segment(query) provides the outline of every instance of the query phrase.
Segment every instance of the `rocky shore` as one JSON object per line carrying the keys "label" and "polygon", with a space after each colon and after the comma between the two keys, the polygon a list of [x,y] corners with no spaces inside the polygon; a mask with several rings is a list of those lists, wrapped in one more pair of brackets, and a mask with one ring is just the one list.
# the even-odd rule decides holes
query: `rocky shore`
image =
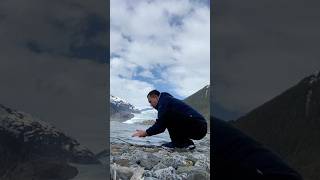
{"label": "rocky shore", "polygon": [[27,113],[10,108],[0,104],[0,179],[21,180],[54,180],[52,179],[67,180],[82,174],[77,168],[69,164],[72,163],[90,167],[91,166],[99,166],[101,163],[96,157],[94,153],[75,139],[68,135],[51,124],[41,120]]}
{"label": "rocky shore", "polygon": [[192,150],[177,149],[171,150],[167,150],[157,146],[136,145],[122,141],[116,142],[110,143],[111,153],[110,159],[111,177],[112,180],[120,180],[118,179],[127,180],[139,180],[137,179],[152,180],[164,179],[171,180],[196,180],[200,179],[203,180],[210,179],[210,134],[207,134],[207,136],[201,140],[195,141],[196,149]]}

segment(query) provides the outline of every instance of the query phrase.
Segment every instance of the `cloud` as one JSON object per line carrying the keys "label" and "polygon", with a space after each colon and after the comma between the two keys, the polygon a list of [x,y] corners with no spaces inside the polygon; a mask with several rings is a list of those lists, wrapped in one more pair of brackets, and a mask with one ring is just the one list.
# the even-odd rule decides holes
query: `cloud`
{"label": "cloud", "polygon": [[208,84],[209,84],[210,78],[210,30],[209,11],[207,7],[202,7],[197,10],[183,21],[185,25],[183,32],[178,34],[176,40],[176,45],[181,48],[176,54],[175,58],[179,60],[177,64],[174,68],[170,69],[168,75],[172,84],[176,84],[178,93],[184,96],[187,96],[191,94]]}
{"label": "cloud", "polygon": [[213,45],[214,49],[212,69],[212,74],[214,85],[214,101],[220,106],[229,111],[242,115],[262,104],[294,85],[303,78],[320,69],[319,55],[316,43],[320,40],[318,34],[320,27],[316,20],[320,13],[314,8],[320,3],[310,4],[306,5],[299,1],[291,1],[288,3],[285,1],[280,1],[275,4],[268,1],[259,2],[251,1],[238,1],[228,0],[217,4],[213,9],[214,15]]}
{"label": "cloud", "polygon": [[108,128],[106,112],[107,77],[106,54],[106,8],[101,6],[101,1],[45,1],[31,0],[27,2],[18,0],[10,1],[5,1],[0,2],[0,22],[1,26],[0,33],[1,38],[0,45],[0,80],[1,84],[0,93],[0,103],[12,108],[29,113],[51,123],[68,134],[75,138],[95,152],[105,149],[107,145],[107,134]]}
{"label": "cloud", "polygon": [[[106,59],[105,49],[107,48],[106,36],[107,25],[106,12],[100,11],[105,8],[97,7],[98,1],[93,1],[90,3],[83,1],[42,1],[34,0],[26,2],[16,0],[14,1],[2,1],[0,10],[4,16],[1,20],[2,27],[0,34],[2,38],[1,49],[22,48],[26,48],[37,53],[45,53],[64,56],[75,57],[86,59],[91,59],[101,63],[105,63]],[[15,12],[11,11],[14,6]],[[15,7],[18,2],[19,7]]]}
{"label": "cloud", "polygon": [[141,71],[138,75],[142,77],[151,78],[155,77],[154,76],[150,70],[145,70]]}
{"label": "cloud", "polygon": [[155,88],[150,84],[146,82],[135,80],[130,80],[118,77],[110,77],[112,78],[110,82],[113,86],[119,87],[123,87],[117,89],[111,88],[110,94],[117,94],[117,96],[122,97],[126,97],[126,99],[125,100],[133,104],[138,108],[146,107],[148,106],[147,97],[147,93],[153,89]]}
{"label": "cloud", "polygon": [[[142,106],[144,103],[137,103],[144,100],[146,95],[150,89],[163,87],[161,88],[181,97],[185,97],[190,95],[209,83],[210,63],[210,10],[208,5],[194,1],[161,1],[111,1],[111,44],[111,70],[111,91],[115,95],[134,102]],[[124,94],[117,93],[118,89],[123,89],[127,86],[133,86],[138,89],[133,90]],[[140,96],[134,95],[141,89],[146,89]],[[127,84],[121,84],[115,81],[126,81]],[[143,85],[140,88],[130,84]]]}

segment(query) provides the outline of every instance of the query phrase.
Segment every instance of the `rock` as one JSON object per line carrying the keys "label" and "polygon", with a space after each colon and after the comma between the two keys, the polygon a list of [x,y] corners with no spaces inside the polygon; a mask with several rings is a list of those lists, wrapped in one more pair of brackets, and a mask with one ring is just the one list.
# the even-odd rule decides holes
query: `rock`
{"label": "rock", "polygon": [[144,180],[160,180],[158,178],[152,177],[145,177]]}
{"label": "rock", "polygon": [[118,144],[112,144],[110,148],[111,148],[111,154],[113,155],[117,155],[122,153],[122,147]]}
{"label": "rock", "polygon": [[199,167],[191,166],[181,166],[177,168],[176,173],[179,174],[186,173],[187,174],[193,171],[202,170],[204,170]]}
{"label": "rock", "polygon": [[136,163],[148,170],[150,170],[156,165],[160,162],[161,159],[153,154],[151,153],[145,152],[138,150],[140,151],[134,151],[133,156],[135,160]]}
{"label": "rock", "polygon": [[182,156],[178,154],[173,156],[167,157],[162,161],[163,164],[167,166],[171,166],[176,169],[177,168],[179,167],[177,166],[183,166],[187,164],[185,159],[187,158],[183,156]]}
{"label": "rock", "polygon": [[116,159],[118,160],[114,160],[113,162],[121,166],[123,166],[128,167],[130,162],[128,159]]}
{"label": "rock", "polygon": [[58,160],[53,159],[41,158],[42,159],[37,159],[22,163],[20,163],[16,164],[15,168],[10,170],[11,171],[7,173],[3,176],[1,176],[1,179],[5,179],[18,180],[22,179],[29,180],[57,180],[57,179],[61,180],[65,180],[70,179],[74,177],[78,174],[78,170],[75,167],[71,166],[66,162]]}
{"label": "rock", "polygon": [[195,164],[194,166],[196,167],[200,167],[208,172],[210,172],[210,164],[203,160],[198,160]]}
{"label": "rock", "polygon": [[[121,179],[130,178],[152,180],[172,179],[173,180],[179,179],[184,180],[189,179],[193,180],[194,179],[205,180],[210,179],[209,170],[210,172],[210,155],[209,138],[204,138],[203,140],[195,141],[197,147],[194,151],[186,150],[182,151],[174,149],[175,150],[167,150],[160,147],[153,147],[141,145],[131,145],[123,143],[121,144],[112,144],[110,161],[117,164],[116,167],[121,167],[124,172],[116,168],[112,167],[115,173],[124,173],[123,178]],[[114,179],[118,179],[120,178],[117,174]]]}
{"label": "rock", "polygon": [[184,180],[187,179],[187,175],[188,177],[187,173],[182,173],[178,175]]}
{"label": "rock", "polygon": [[174,168],[170,166],[170,167],[162,169],[161,169],[154,171],[153,176],[159,179],[173,180],[177,180],[182,179],[182,178],[178,176],[175,172],[175,169]]}
{"label": "rock", "polygon": [[210,176],[209,173],[205,172],[207,171],[199,170],[195,170],[191,171],[187,177],[187,180],[210,180]]}
{"label": "rock", "polygon": [[193,166],[194,162],[193,164],[193,161],[189,160],[184,161],[186,162],[186,166]]}
{"label": "rock", "polygon": [[79,142],[48,122],[43,121],[29,114],[4,106],[0,104],[0,148],[3,153],[15,154],[15,155],[19,161],[32,160],[38,157],[45,157],[57,159],[64,161],[67,160],[74,163],[89,164],[96,164],[100,163],[93,153],[88,148],[83,146]]}
{"label": "rock", "polygon": [[157,148],[144,148],[144,151],[147,152],[154,153],[159,151],[159,149]]}
{"label": "rock", "polygon": [[193,180],[197,180],[199,179],[204,180],[208,180],[210,179],[210,175],[209,174],[206,170],[201,167],[193,166],[181,166],[183,167],[179,167],[176,172],[178,174],[181,176],[185,177],[185,179]]}
{"label": "rock", "polygon": [[192,153],[186,154],[188,160],[190,160],[194,162],[195,164],[198,160],[202,160],[206,161],[210,159],[207,157],[208,156],[202,153],[194,152],[196,153]]}
{"label": "rock", "polygon": [[153,171],[149,170],[145,170],[143,175],[145,176],[143,177],[152,177],[153,173]]}
{"label": "rock", "polygon": [[162,150],[160,150],[154,155],[157,155],[159,157],[164,157],[172,155],[169,151],[161,149]]}
{"label": "rock", "polygon": [[156,171],[157,170],[166,168],[168,166],[165,165],[161,162],[159,163],[152,168],[153,171]]}
{"label": "rock", "polygon": [[132,177],[134,173],[134,169],[126,167],[119,166],[119,165],[114,164],[112,165],[111,166],[111,179],[113,180],[117,180],[121,179],[124,180],[128,180]]}
{"label": "rock", "polygon": [[134,173],[130,180],[141,180],[143,177],[144,172],[144,168],[136,168],[134,171]]}
{"label": "rock", "polygon": [[126,167],[120,166],[116,164],[112,164],[114,165],[111,165],[111,179],[114,180],[120,180],[118,179],[125,180],[141,180],[143,178],[144,170],[144,169],[139,167],[135,168],[131,167]]}
{"label": "rock", "polygon": [[151,154],[150,154],[146,156],[146,158],[141,159],[140,164],[143,167],[145,167],[145,169],[149,170],[153,168],[155,166],[160,162],[160,159],[157,157]]}

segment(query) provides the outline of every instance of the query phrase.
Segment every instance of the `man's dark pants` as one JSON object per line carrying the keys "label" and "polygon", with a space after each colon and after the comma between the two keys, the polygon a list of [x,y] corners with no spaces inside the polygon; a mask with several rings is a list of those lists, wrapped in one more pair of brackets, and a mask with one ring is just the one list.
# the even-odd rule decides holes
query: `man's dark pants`
{"label": "man's dark pants", "polygon": [[189,118],[187,119],[174,119],[169,122],[167,128],[172,142],[179,143],[186,143],[190,141],[190,139],[196,140],[200,140],[201,139],[206,135],[207,131],[207,123],[206,121],[202,119]]}

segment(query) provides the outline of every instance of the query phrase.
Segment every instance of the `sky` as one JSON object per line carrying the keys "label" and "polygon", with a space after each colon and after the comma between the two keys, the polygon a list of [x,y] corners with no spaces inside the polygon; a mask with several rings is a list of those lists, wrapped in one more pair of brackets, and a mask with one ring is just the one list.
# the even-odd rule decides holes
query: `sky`
{"label": "sky", "polygon": [[105,149],[107,145],[108,126],[106,108],[108,86],[106,58],[107,54],[107,15],[106,6],[100,6],[106,1],[96,0],[71,0],[51,1],[31,0],[27,1],[15,0],[2,0],[0,4],[0,88],[0,103],[10,108],[25,112],[50,123],[67,134],[77,139],[83,145],[96,152]]}
{"label": "sky", "polygon": [[194,93],[210,83],[210,9],[208,1],[182,0],[120,0],[110,0],[111,9],[110,14],[110,94],[114,95],[126,100],[139,108],[149,107],[146,96],[150,90],[157,89],[162,92],[168,92],[178,98],[183,99]]}
{"label": "sky", "polygon": [[247,113],[283,92],[296,84],[305,77],[310,75],[320,70],[320,54],[319,49],[320,35],[319,12],[320,2],[315,0],[300,1],[298,0],[280,0],[276,2],[272,1],[264,0],[257,1],[253,0],[222,0],[215,1],[213,9],[213,29],[212,33],[213,39],[213,58],[211,71],[213,86],[213,115],[228,120],[235,119]]}

